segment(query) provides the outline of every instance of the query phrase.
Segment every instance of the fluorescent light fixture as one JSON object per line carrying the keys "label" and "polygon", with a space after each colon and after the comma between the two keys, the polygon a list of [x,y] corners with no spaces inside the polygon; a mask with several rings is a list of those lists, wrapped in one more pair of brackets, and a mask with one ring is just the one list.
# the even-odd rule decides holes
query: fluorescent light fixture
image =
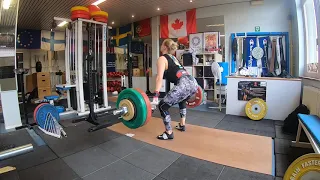
{"label": "fluorescent light fixture", "polygon": [[208,27],[215,27],[224,26],[224,24],[213,24],[209,25],[205,25]]}
{"label": "fluorescent light fixture", "polygon": [[9,9],[11,2],[11,0],[3,0],[3,9]]}
{"label": "fluorescent light fixture", "polygon": [[259,5],[263,5],[264,4],[264,0],[251,0],[251,2],[250,2],[252,6]]}
{"label": "fluorescent light fixture", "polygon": [[61,27],[67,24],[67,21],[64,21],[59,24],[57,25],[60,27]]}
{"label": "fluorescent light fixture", "polygon": [[91,4],[94,5],[98,5],[107,0],[99,0]]}
{"label": "fluorescent light fixture", "polygon": [[220,35],[220,37],[225,37],[225,35]]}

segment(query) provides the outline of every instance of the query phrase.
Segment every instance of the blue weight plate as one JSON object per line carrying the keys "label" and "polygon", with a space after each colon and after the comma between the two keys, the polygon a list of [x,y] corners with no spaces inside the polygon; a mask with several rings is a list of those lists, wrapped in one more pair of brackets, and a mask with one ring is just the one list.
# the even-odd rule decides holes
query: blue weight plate
{"label": "blue weight plate", "polygon": [[38,126],[41,126],[39,127],[44,128],[45,123],[46,119],[48,113],[51,113],[54,118],[58,121],[60,120],[59,112],[58,111],[55,106],[54,106],[50,104],[45,104],[40,107],[39,108],[36,113],[36,118]]}

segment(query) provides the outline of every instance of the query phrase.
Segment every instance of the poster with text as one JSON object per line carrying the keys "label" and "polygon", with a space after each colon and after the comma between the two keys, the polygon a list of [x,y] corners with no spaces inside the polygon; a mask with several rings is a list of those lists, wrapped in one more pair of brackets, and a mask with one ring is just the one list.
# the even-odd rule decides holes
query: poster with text
{"label": "poster with text", "polygon": [[240,81],[238,84],[238,100],[241,101],[248,101],[254,98],[259,98],[264,100],[265,102],[266,100],[266,93],[267,83],[263,81]]}
{"label": "poster with text", "polygon": [[219,49],[219,32],[205,32],[204,35],[204,49],[206,53],[213,53],[218,51]]}

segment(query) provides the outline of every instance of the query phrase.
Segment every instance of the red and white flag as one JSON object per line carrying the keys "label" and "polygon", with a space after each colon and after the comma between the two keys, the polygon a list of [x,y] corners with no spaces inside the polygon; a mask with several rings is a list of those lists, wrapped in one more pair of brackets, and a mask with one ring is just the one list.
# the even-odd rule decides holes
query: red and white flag
{"label": "red and white flag", "polygon": [[160,23],[161,33],[160,38],[176,38],[183,37],[187,36],[192,33],[196,33],[196,9],[194,9],[187,11],[168,15],[164,15],[160,17]]}

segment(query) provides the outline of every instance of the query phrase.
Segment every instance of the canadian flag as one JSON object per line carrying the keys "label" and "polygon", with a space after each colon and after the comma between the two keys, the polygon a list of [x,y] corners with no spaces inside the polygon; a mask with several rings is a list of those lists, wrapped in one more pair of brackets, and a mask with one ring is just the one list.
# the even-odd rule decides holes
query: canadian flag
{"label": "canadian flag", "polygon": [[160,17],[160,23],[161,33],[160,38],[176,38],[183,37],[187,36],[192,33],[196,33],[196,9],[194,9],[184,12],[167,15],[164,15]]}

